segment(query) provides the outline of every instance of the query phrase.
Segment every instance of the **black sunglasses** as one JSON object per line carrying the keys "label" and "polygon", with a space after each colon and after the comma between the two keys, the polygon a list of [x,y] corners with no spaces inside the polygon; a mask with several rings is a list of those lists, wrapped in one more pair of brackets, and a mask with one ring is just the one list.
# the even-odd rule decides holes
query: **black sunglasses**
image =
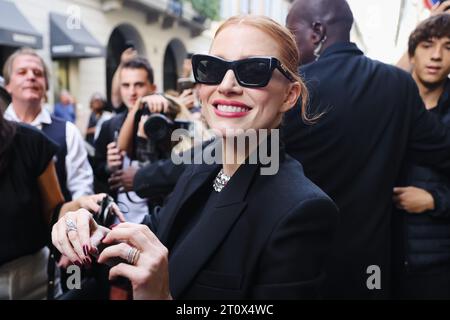
{"label": "black sunglasses", "polygon": [[276,57],[252,57],[235,61],[229,61],[213,56],[208,55],[194,54],[192,58],[193,71],[196,82],[198,83],[210,85],[217,85],[221,83],[227,71],[232,69],[239,84],[244,87],[265,87],[270,80],[274,69],[278,69],[284,76],[292,82],[296,81],[295,79],[282,63]]}

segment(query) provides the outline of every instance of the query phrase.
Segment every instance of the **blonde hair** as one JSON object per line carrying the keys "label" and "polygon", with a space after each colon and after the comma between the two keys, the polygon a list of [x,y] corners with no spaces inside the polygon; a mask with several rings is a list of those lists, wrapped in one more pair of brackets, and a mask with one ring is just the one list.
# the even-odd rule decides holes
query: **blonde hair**
{"label": "blonde hair", "polygon": [[6,86],[10,83],[13,70],[12,69],[14,61],[17,57],[24,55],[32,56],[38,58],[44,70],[44,74],[46,89],[47,91],[49,88],[49,74],[48,69],[44,61],[41,56],[39,56],[37,52],[31,48],[25,47],[15,51],[12,55],[9,56],[4,65],[3,70],[3,75],[5,83]]}
{"label": "blonde hair", "polygon": [[309,118],[306,111],[309,96],[307,88],[304,82],[298,73],[298,67],[300,63],[300,55],[293,34],[286,28],[270,18],[265,16],[255,15],[239,15],[228,18],[216,31],[214,38],[227,27],[235,25],[245,25],[253,27],[263,32],[272,38],[278,45],[280,56],[278,58],[295,80],[301,87],[301,100],[302,104],[301,109],[301,115],[304,120],[308,122],[314,121],[316,117]]}

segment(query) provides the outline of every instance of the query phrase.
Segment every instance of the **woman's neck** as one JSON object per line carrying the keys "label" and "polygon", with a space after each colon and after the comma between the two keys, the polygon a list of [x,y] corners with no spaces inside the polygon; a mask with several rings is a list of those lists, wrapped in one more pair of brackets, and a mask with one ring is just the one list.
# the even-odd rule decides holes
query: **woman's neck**
{"label": "woman's neck", "polygon": [[225,174],[230,177],[237,171],[241,164],[245,162],[249,155],[257,149],[258,145],[258,138],[254,139],[248,139],[244,134],[243,136],[227,137],[222,137],[222,157],[223,169]]}

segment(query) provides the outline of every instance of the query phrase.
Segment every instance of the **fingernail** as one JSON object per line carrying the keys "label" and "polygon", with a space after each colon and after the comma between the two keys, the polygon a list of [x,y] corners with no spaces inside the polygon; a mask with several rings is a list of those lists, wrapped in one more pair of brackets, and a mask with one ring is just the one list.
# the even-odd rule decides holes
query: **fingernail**
{"label": "fingernail", "polygon": [[75,261],[74,263],[76,263],[74,264],[81,268],[83,264],[79,261]]}
{"label": "fingernail", "polygon": [[113,229],[118,226],[118,223],[111,225],[110,228]]}
{"label": "fingernail", "polygon": [[88,256],[88,245],[83,245],[83,252],[85,256]]}
{"label": "fingernail", "polygon": [[98,254],[99,252],[97,248],[95,247],[91,247],[89,251],[90,254]]}

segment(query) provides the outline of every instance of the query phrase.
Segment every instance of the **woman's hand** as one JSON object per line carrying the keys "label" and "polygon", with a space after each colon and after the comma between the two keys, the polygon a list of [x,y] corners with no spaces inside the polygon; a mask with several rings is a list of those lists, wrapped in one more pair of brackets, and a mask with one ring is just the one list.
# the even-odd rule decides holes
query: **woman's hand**
{"label": "woman's hand", "polygon": [[156,299],[161,300],[172,299],[169,287],[168,260],[168,251],[146,225],[127,223],[123,223],[118,225],[111,231],[107,235],[101,242],[112,245],[103,250],[99,257],[98,262],[103,263],[110,259],[119,257],[129,262],[127,263],[121,263],[110,269],[109,280],[115,279],[120,276],[127,278],[131,281],[133,290],[133,297],[138,300],[147,299]]}
{"label": "woman's hand", "polygon": [[72,262],[80,266],[84,264],[90,265],[92,261],[88,254],[96,252],[96,248],[109,231],[109,229],[98,225],[93,218],[92,214],[85,209],[78,209],[80,210],[68,212],[55,223],[52,230],[52,242],[58,250]]}

